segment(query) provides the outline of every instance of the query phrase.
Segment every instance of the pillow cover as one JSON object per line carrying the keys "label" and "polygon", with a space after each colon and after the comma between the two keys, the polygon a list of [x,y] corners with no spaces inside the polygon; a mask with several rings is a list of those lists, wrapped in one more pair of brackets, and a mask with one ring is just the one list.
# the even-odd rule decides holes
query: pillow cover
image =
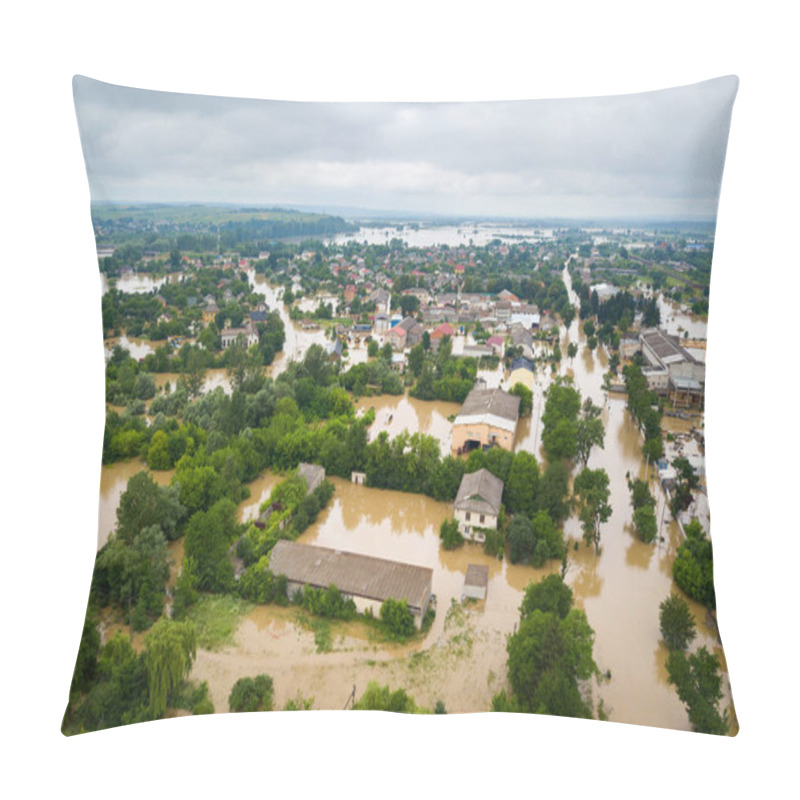
{"label": "pillow cover", "polygon": [[177,715],[249,710],[365,708],[424,713],[511,711],[593,718],[730,735],[738,730],[718,629],[704,464],[705,342],[716,215],[736,77],[637,95],[561,100],[464,103],[295,103],[174,94],[119,87],[75,76],[75,104],[90,186],[100,272],[106,364],[106,405],[98,546],[90,599],[62,730],[69,734]]}

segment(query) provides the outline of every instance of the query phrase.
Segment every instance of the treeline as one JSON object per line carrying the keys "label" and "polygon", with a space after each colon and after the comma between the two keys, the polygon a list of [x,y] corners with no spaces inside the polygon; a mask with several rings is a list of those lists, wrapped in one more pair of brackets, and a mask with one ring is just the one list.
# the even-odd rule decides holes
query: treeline
{"label": "treeline", "polygon": [[639,366],[635,364],[628,364],[623,369],[623,373],[627,395],[627,407],[632,417],[639,427],[643,431],[644,439],[642,450],[644,456],[654,462],[663,456],[664,451],[663,446],[661,423],[662,414],[659,403],[657,394],[648,388],[647,380]]}

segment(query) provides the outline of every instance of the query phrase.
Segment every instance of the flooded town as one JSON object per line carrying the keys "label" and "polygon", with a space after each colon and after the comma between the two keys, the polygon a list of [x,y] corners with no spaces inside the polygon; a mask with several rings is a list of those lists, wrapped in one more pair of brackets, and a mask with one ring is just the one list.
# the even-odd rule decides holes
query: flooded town
{"label": "flooded town", "polygon": [[[163,235],[165,210],[95,208],[106,359],[106,421],[99,505],[98,552],[84,639],[95,658],[127,666],[173,634],[189,642],[183,678],[154,706],[148,699],[109,702],[92,693],[122,680],[115,670],[89,670],[74,690],[64,725],[68,733],[164,716],[246,710],[261,679],[258,709],[386,708],[437,713],[528,711],[733,735],[738,730],[715,613],[704,459],[705,344],[714,228],[712,224],[590,226],[495,222],[355,221],[304,214],[300,236],[270,236],[267,227],[250,241],[226,241],[199,220],[176,240]],[[713,674],[712,697],[694,698],[682,689],[681,676],[702,668]],[[543,637],[565,652],[540,675],[529,675]]]}

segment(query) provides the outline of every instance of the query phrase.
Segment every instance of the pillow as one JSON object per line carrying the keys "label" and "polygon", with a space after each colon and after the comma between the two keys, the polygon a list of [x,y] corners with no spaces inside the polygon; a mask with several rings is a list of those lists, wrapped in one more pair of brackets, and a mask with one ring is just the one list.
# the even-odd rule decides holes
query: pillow
{"label": "pillow", "polygon": [[466,103],[298,103],[173,94],[115,86],[75,76],[75,104],[89,182],[100,272],[106,365],[106,411],[97,553],[88,608],[62,730],[68,734],[179,715],[279,709],[372,709],[425,713],[505,711],[553,714],[731,735],[738,729],[718,627],[704,461],[705,346],[716,213],[737,78],[732,76],[645,94],[581,99]]}

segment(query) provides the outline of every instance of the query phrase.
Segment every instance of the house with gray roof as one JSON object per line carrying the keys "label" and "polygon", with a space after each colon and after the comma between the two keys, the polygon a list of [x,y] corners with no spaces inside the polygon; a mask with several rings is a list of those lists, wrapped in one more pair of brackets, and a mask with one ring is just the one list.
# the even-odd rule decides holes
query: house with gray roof
{"label": "house with gray roof", "polygon": [[420,627],[431,599],[433,570],[425,567],[287,540],[279,540],[270,552],[269,567],[273,574],[286,576],[289,597],[307,585],[319,589],[325,589],[334,584],[344,596],[353,599],[359,614],[369,609],[377,617],[383,602],[388,599],[405,600],[415,619],[416,625]]}
{"label": "house with gray roof", "polygon": [[452,452],[459,455],[479,447],[487,449],[496,445],[512,452],[519,415],[520,398],[498,388],[488,389],[477,384],[467,396],[459,413],[454,420],[452,442]]}
{"label": "house with gray roof", "polygon": [[485,534],[482,529],[496,529],[501,506],[504,486],[504,482],[484,468],[475,472],[464,474],[454,504],[454,516],[464,537],[480,542],[485,541]]}

